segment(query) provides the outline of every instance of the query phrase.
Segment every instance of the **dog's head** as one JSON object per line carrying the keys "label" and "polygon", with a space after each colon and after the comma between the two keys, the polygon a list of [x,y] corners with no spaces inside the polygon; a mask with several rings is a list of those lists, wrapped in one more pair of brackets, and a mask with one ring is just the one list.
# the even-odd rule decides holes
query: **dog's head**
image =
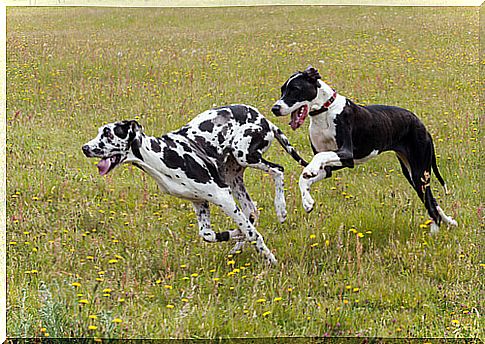
{"label": "dog's head", "polygon": [[272,112],[277,116],[283,116],[291,114],[291,118],[290,125],[294,130],[301,126],[311,110],[315,106],[319,96],[318,90],[320,86],[319,80],[321,77],[317,70],[310,65],[305,71],[295,73],[285,82],[281,88],[281,98],[276,102],[272,108]]}
{"label": "dog's head", "polygon": [[94,157],[102,159],[97,165],[100,174],[105,175],[126,160],[133,147],[132,146],[138,142],[138,135],[142,133],[142,128],[140,124],[134,120],[130,120],[106,124],[99,128],[97,137],[93,139],[82,146],[83,153],[89,158]]}

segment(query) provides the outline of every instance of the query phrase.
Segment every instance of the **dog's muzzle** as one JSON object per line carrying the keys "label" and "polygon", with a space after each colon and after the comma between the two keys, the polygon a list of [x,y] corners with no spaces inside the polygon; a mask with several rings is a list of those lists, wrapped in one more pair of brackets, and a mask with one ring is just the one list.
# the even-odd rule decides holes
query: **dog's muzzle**
{"label": "dog's muzzle", "polygon": [[277,104],[276,104],[271,108],[271,112],[272,111],[274,115],[279,116],[281,116],[281,106]]}
{"label": "dog's muzzle", "polygon": [[93,157],[93,154],[88,145],[83,145],[82,148],[82,150],[85,156],[89,158],[89,157]]}

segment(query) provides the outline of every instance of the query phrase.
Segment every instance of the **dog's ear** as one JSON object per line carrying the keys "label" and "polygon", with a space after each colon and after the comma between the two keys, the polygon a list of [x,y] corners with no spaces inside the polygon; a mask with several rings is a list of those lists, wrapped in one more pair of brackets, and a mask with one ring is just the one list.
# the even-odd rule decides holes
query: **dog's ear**
{"label": "dog's ear", "polygon": [[122,139],[124,139],[127,137],[130,127],[126,120],[121,122],[119,122],[115,123],[115,125],[113,131],[116,136]]}
{"label": "dog's ear", "polygon": [[117,122],[115,125],[114,130],[114,134],[120,138],[124,139],[128,136],[126,135],[134,136],[138,131],[142,132],[142,127],[137,121],[133,120],[123,120],[125,121]]}
{"label": "dog's ear", "polygon": [[143,130],[142,126],[135,120],[130,120],[131,121],[128,121],[129,128],[128,147],[131,148],[132,153],[139,159],[143,160],[143,158],[140,152],[140,148],[142,144],[143,136],[138,134],[142,134]]}
{"label": "dog's ear", "polygon": [[316,69],[310,65],[310,66],[307,67],[303,73],[311,80],[316,81],[319,79],[321,79],[321,77],[317,69]]}
{"label": "dog's ear", "polygon": [[143,132],[143,127],[135,120],[131,120],[130,123],[130,127],[131,129],[134,133]]}

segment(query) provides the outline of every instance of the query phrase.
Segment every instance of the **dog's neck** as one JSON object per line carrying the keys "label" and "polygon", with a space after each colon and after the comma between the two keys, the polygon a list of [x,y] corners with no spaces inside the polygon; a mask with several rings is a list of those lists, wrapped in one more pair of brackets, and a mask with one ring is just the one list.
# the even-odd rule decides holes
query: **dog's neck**
{"label": "dog's neck", "polygon": [[165,165],[160,164],[160,158],[161,156],[158,151],[158,148],[155,142],[159,145],[161,151],[166,147],[166,143],[162,139],[158,139],[155,137],[147,136],[142,133],[138,133],[132,143],[125,163],[130,163],[144,171],[154,179],[162,192],[171,194],[177,192],[170,182],[171,177],[166,175],[161,167]]}
{"label": "dog's neck", "polygon": [[[335,90],[319,79],[320,88],[319,86],[317,98],[313,103],[310,114],[310,131],[314,130],[319,133],[330,128],[334,128],[334,120],[344,109],[346,102],[346,97],[336,93]],[[330,98],[334,98],[330,103],[329,102]]]}
{"label": "dog's neck", "polygon": [[312,117],[320,114],[329,110],[337,98],[337,94],[336,91],[324,82],[318,79],[319,86],[317,90],[317,96],[310,110],[310,116]]}
{"label": "dog's neck", "polygon": [[148,145],[152,138],[153,137],[147,136],[141,132],[136,134],[136,135],[131,142],[129,151],[127,159],[124,161],[127,163],[131,163],[135,164],[144,162],[146,156],[152,153],[148,148]]}

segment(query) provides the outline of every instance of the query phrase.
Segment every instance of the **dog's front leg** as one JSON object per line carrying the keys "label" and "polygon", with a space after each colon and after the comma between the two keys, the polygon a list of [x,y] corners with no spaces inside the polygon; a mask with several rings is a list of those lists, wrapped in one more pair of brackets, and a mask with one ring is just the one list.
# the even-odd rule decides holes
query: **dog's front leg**
{"label": "dog's front leg", "polygon": [[303,173],[300,176],[299,181],[299,185],[302,198],[302,204],[306,212],[312,212],[313,208],[315,202],[310,193],[310,189],[312,184],[325,178],[327,174],[325,169],[320,169],[315,177],[305,177]]}
{"label": "dog's front leg", "polygon": [[[314,200],[310,193],[311,185],[331,175],[331,167],[340,167],[344,166],[353,167],[353,159],[348,156],[353,154],[348,150],[341,150],[343,151],[332,152],[334,151],[317,153],[307,167],[305,167],[299,179],[299,185],[302,198],[302,203],[306,212],[310,212],[313,210]],[[347,163],[349,160],[351,163]]]}

